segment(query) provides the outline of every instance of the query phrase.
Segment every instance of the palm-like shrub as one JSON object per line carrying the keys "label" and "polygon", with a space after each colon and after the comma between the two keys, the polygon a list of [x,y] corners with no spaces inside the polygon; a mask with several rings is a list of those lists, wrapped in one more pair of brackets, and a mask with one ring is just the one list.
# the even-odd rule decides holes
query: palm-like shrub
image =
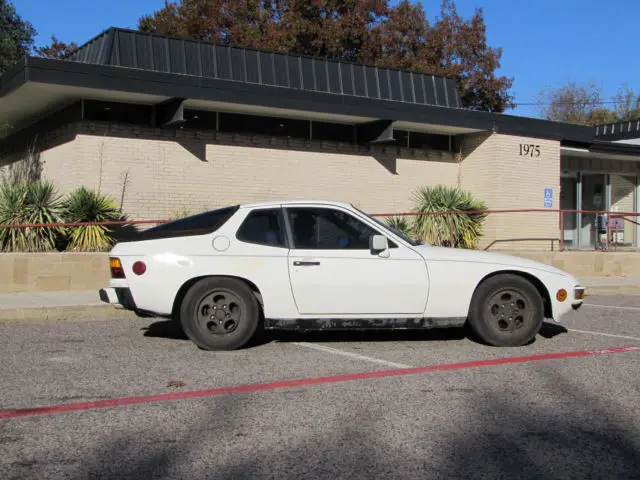
{"label": "palm-like shrub", "polygon": [[402,216],[391,216],[384,219],[386,225],[409,238],[414,238],[413,225],[406,217]]}
{"label": "palm-like shrub", "polygon": [[[425,213],[433,213],[429,215],[419,215],[414,217],[413,229],[417,237],[430,244],[442,246],[450,246],[452,235],[454,242],[454,246],[461,248],[475,248],[482,233],[482,226],[487,214],[469,212],[486,210],[486,205],[482,202],[473,198],[469,192],[453,187],[439,185],[439,186],[421,188],[413,194],[414,212]],[[456,212],[452,214],[436,214],[444,211]]]}
{"label": "palm-like shrub", "polygon": [[[71,223],[82,222],[96,222],[119,221],[125,219],[114,200],[107,196],[96,193],[83,187],[79,187],[68,195],[63,203],[62,212],[65,222]],[[113,246],[114,241],[111,235],[112,230],[107,225],[83,225],[67,227],[68,242],[67,250],[76,251],[107,251]]]}
{"label": "palm-like shrub", "polygon": [[[1,183],[0,188],[0,224],[6,225],[25,224],[40,224],[57,223],[61,221],[60,214],[61,202],[55,188],[51,182],[37,181],[29,183]],[[0,246],[3,251],[16,252],[43,252],[55,250],[63,230],[59,227],[16,227],[0,229]]]}

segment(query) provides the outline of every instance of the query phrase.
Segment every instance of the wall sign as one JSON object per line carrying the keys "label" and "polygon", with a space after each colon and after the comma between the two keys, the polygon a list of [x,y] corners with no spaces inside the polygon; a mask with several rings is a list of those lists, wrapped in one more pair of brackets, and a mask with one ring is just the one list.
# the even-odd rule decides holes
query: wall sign
{"label": "wall sign", "polygon": [[522,144],[521,142],[520,147],[520,156],[540,157],[541,154],[540,149],[540,145],[532,144]]}
{"label": "wall sign", "polygon": [[553,206],[553,189],[551,188],[545,188],[544,191],[544,208],[552,208]]}

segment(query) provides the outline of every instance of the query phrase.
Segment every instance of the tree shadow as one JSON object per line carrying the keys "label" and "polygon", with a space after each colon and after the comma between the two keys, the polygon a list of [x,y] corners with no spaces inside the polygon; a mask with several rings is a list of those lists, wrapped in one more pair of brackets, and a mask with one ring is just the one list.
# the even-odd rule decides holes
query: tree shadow
{"label": "tree shadow", "polygon": [[[60,463],[84,454],[65,478],[328,478],[428,478],[469,479],[482,478],[565,479],[569,478],[618,479],[638,478],[640,470],[640,425],[621,413],[615,396],[594,393],[591,386],[579,385],[569,371],[563,375],[558,362],[555,370],[545,366],[528,370],[528,379],[513,380],[513,370],[492,368],[498,377],[468,376],[464,388],[450,388],[453,376],[423,375],[417,383],[406,376],[389,385],[386,380],[344,384],[330,388],[315,387],[280,390],[267,394],[240,394],[146,406],[147,412],[131,411],[131,426],[120,416],[121,428],[106,429],[101,421],[102,441],[78,451],[58,447],[54,454]],[[46,462],[13,467],[34,475],[51,467]],[[112,414],[102,414],[114,423]]]}

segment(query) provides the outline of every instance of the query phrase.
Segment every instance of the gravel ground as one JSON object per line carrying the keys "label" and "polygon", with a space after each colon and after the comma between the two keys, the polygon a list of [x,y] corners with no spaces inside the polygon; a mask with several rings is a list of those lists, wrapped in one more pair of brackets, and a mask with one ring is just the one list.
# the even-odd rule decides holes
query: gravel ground
{"label": "gravel ground", "polygon": [[[367,478],[640,478],[640,375],[640,351],[491,366],[161,402],[0,420],[0,478]],[[568,316],[562,327],[549,324],[533,344],[512,350],[483,346],[455,332],[279,335],[267,343],[237,352],[213,353],[198,350],[166,321],[151,319],[95,321],[46,325],[14,325],[0,327],[2,374],[0,378],[0,410],[33,407],[353,373],[489,359],[640,345],[640,297],[589,297],[590,305]],[[168,386],[174,380],[184,386]]]}

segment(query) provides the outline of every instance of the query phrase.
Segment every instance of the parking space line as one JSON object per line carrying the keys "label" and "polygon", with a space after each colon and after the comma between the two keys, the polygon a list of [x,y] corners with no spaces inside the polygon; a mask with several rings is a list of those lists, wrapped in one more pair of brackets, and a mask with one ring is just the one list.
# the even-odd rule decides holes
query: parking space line
{"label": "parking space line", "polygon": [[612,334],[601,332],[592,331],[588,331],[576,329],[568,329],[568,331],[586,334],[589,334],[609,337],[618,338],[637,340],[640,340],[640,337],[628,336],[622,335]]}
{"label": "parking space line", "polygon": [[296,345],[324,352],[356,359],[380,364],[397,368],[412,368],[410,365],[402,364],[367,356],[362,355],[317,344],[304,342],[295,342]]}
{"label": "parking space line", "polygon": [[521,357],[506,357],[449,364],[441,364],[419,367],[388,370],[383,370],[292,380],[286,380],[255,384],[246,384],[238,386],[130,397],[121,397],[95,401],[53,405],[40,407],[5,410],[0,410],[0,419],[9,419],[42,415],[47,415],[77,411],[83,411],[140,404],[147,404],[173,400],[182,400],[254,392],[259,392],[317,385],[333,384],[371,379],[403,376],[442,371],[452,371],[494,366],[521,364],[543,361],[617,354],[621,353],[640,352],[640,345],[577,351],[540,354]]}
{"label": "parking space line", "polygon": [[603,305],[595,304],[583,303],[584,306],[600,308],[608,308],[624,310],[639,311],[640,311],[640,307],[621,306],[607,305]]}

